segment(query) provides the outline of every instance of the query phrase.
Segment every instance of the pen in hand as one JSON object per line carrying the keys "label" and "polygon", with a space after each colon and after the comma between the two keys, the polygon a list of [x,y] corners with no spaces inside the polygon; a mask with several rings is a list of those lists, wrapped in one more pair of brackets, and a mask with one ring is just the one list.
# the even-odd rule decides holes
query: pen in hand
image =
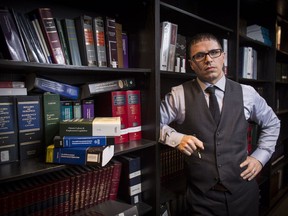
{"label": "pen in hand", "polygon": [[[198,149],[197,147],[196,151],[198,155],[198,158],[201,159],[202,157],[200,151],[199,147]],[[196,134],[193,134],[194,137],[196,137]]]}

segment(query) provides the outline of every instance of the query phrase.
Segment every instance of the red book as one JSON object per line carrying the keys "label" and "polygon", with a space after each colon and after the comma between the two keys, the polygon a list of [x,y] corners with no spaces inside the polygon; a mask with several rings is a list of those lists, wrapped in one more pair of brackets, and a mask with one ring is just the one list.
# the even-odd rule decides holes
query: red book
{"label": "red book", "polygon": [[119,161],[115,159],[112,159],[113,166],[113,170],[111,182],[110,189],[109,198],[107,199],[112,200],[116,200],[117,198],[118,191],[120,179],[122,167],[122,163]]}
{"label": "red book", "polygon": [[37,9],[36,10],[36,14],[38,18],[42,31],[50,53],[52,58],[52,62],[56,64],[65,64],[65,59],[61,44],[56,26],[53,15],[50,8],[39,8]]}
{"label": "red book", "polygon": [[21,81],[0,81],[0,88],[25,88],[25,82]]}
{"label": "red book", "polygon": [[127,90],[126,93],[127,107],[128,125],[129,139],[130,141],[143,139],[142,138],[141,125],[141,103],[140,98],[141,100],[140,90]]}
{"label": "red book", "polygon": [[115,144],[119,144],[130,141],[129,140],[128,131],[128,121],[127,108],[126,91],[112,91],[111,94],[111,100],[112,116],[115,117],[119,116],[121,120],[121,135],[114,138],[115,142]]}

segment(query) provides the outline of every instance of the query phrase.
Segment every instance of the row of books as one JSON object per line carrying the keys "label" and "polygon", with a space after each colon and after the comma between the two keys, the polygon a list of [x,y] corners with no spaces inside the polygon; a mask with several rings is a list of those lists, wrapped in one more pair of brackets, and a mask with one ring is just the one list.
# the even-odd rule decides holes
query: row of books
{"label": "row of books", "polygon": [[43,175],[37,176],[32,179],[27,179],[16,182],[12,184],[7,183],[5,187],[1,187],[0,192],[0,203],[1,201],[0,215],[71,215],[84,209],[86,209],[109,200],[121,200],[130,204],[135,204],[141,201],[142,191],[140,157],[136,156],[132,157],[119,156],[117,159],[113,159],[105,167],[89,166],[72,166],[63,170]]}
{"label": "row of books", "polygon": [[239,64],[239,71],[240,75],[242,78],[251,79],[257,79],[257,66],[258,62],[257,55],[257,50],[256,50],[252,47],[240,47],[240,52],[239,59],[240,57]]}
{"label": "row of books", "polygon": [[61,19],[53,16],[52,8],[37,8],[26,13],[17,12],[12,8],[0,9],[0,34],[3,41],[0,46],[1,56],[6,59],[21,61],[44,63],[65,64],[67,65],[107,67],[120,68],[128,68],[128,38],[127,33],[122,30],[122,24],[117,22],[114,17],[102,16],[91,17],[85,14],[74,18],[65,18]]}
{"label": "row of books", "polygon": [[178,25],[174,23],[168,21],[165,21],[161,22],[161,40],[160,45],[161,43],[160,50],[160,70],[167,71],[172,71],[185,73],[186,71],[186,37],[178,33]]}

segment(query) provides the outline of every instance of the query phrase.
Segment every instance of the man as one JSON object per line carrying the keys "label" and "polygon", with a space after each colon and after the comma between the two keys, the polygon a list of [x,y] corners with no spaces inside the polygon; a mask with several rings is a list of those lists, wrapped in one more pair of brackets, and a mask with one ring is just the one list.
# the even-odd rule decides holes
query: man
{"label": "man", "polygon": [[[280,121],[264,99],[250,86],[237,83],[225,77],[223,70],[224,56],[221,45],[216,37],[208,33],[194,35],[189,46],[189,60],[191,68],[196,73],[197,78],[172,88],[171,92],[167,94],[161,104],[160,110],[161,114],[161,121],[160,142],[176,148],[185,154],[185,173],[187,177],[187,201],[193,215],[216,216],[258,216],[259,189],[255,177],[270,158],[275,149],[276,142],[278,138],[280,129]],[[261,129],[257,147],[251,155],[247,155],[247,135],[248,121],[252,121],[258,124]],[[213,109],[219,112],[213,113],[209,110],[214,102],[208,97],[214,94],[205,90],[210,86],[214,86],[217,106]],[[175,129],[168,126],[172,122],[176,122]]]}

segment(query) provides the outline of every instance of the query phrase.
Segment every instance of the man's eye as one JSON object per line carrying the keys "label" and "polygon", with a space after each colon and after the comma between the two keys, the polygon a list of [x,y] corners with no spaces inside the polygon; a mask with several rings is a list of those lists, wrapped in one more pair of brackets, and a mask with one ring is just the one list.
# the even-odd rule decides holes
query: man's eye
{"label": "man's eye", "polygon": [[218,51],[214,50],[213,50],[209,52],[209,54],[214,55],[218,54]]}
{"label": "man's eye", "polygon": [[205,54],[201,53],[199,53],[194,56],[197,58],[203,58]]}

